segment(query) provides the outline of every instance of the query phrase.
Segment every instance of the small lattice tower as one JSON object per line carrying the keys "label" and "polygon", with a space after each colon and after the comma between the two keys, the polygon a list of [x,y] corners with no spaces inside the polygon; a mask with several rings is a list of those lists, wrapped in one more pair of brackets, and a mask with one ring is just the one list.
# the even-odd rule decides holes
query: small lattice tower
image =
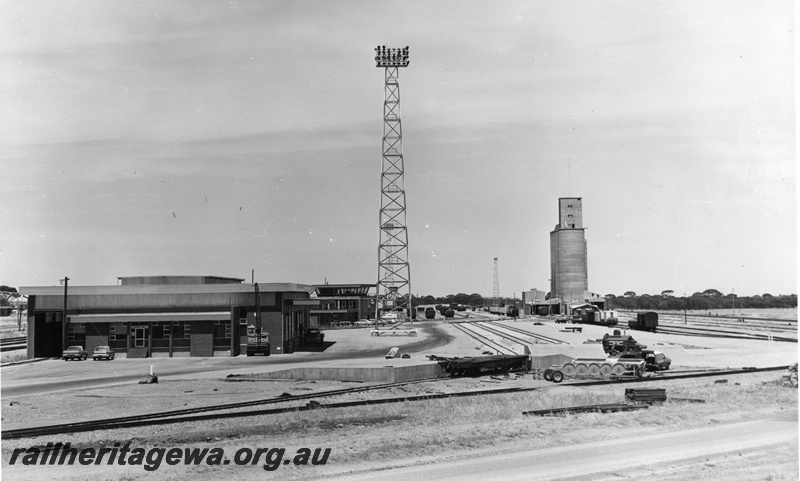
{"label": "small lattice tower", "polygon": [[409,48],[388,48],[379,45],[375,50],[376,67],[385,69],[384,110],[380,207],[379,219],[380,235],[378,254],[378,278],[376,296],[376,319],[383,317],[386,312],[395,311],[411,320],[410,304],[411,300],[410,266],[408,260],[408,237],[406,223],[406,206],[404,180],[404,164],[402,148],[402,134],[400,114],[399,68],[409,66]]}
{"label": "small lattice tower", "polygon": [[493,299],[492,306],[499,306],[499,299],[500,295],[499,286],[498,263],[498,259],[496,256],[494,259],[494,271],[493,294]]}

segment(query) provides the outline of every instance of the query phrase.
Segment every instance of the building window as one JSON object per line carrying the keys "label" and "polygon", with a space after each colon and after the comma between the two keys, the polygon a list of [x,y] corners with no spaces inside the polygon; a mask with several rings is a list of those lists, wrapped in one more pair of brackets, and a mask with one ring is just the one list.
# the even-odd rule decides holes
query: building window
{"label": "building window", "polygon": [[572,208],[573,206],[574,205],[570,204],[566,206],[569,208]]}
{"label": "building window", "polygon": [[247,319],[246,317],[244,318],[240,318],[239,321],[239,325],[246,326],[247,324]]}
{"label": "building window", "polygon": [[215,321],[215,324],[213,328],[213,338],[230,338],[231,334],[230,323],[222,324],[216,324],[221,321]]}
{"label": "building window", "polygon": [[184,326],[184,339],[188,339],[191,338],[191,324],[187,323]]}

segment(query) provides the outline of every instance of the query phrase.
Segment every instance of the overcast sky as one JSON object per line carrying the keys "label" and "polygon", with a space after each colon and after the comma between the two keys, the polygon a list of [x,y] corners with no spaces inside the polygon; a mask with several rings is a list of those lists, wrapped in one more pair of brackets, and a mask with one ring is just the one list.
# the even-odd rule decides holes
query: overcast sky
{"label": "overcast sky", "polygon": [[550,289],[549,233],[557,222],[558,197],[582,196],[588,249],[589,289],[599,293],[657,293],[669,289],[681,295],[712,288],[741,295],[797,293],[794,4],[790,1],[391,1],[0,1],[0,40],[0,283],[12,286],[55,285],[66,275],[72,285],[113,285],[120,275],[218,275],[265,282],[328,283],[376,283],[377,277],[384,71],[374,66],[374,46],[410,47],[410,66],[399,71],[412,293],[439,295],[462,292],[492,296],[494,257],[498,257],[500,295],[511,296],[529,288]]}

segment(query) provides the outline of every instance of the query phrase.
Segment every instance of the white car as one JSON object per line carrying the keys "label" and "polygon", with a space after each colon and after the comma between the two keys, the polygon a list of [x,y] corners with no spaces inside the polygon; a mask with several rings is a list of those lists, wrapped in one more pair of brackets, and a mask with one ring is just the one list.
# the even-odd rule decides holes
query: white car
{"label": "white car", "polygon": [[374,321],[373,321],[366,319],[362,319],[354,322],[353,325],[362,327],[369,326],[374,324]]}

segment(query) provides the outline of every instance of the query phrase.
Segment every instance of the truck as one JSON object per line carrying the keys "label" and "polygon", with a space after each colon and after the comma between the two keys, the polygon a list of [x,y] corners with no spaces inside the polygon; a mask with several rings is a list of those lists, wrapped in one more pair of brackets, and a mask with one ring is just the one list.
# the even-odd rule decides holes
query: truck
{"label": "truck", "polygon": [[436,311],[435,308],[431,307],[427,307],[424,312],[425,314],[425,318],[428,319],[435,319],[436,315]]}
{"label": "truck", "polygon": [[256,325],[247,325],[247,340],[246,355],[251,356],[258,355],[269,356],[270,354],[269,333],[261,331],[261,329],[256,327]]}
{"label": "truck", "polygon": [[255,304],[254,324],[248,324],[247,329],[247,338],[246,355],[249,356],[259,355],[270,356],[269,333],[262,330],[262,324],[260,302],[260,294],[258,284],[254,282]]}
{"label": "truck", "polygon": [[642,330],[656,332],[658,324],[658,313],[650,311],[652,312],[637,313],[637,316],[635,320],[630,320],[628,324],[630,329]]}
{"label": "truck", "polygon": [[324,343],[324,333],[318,328],[308,328],[305,333],[304,342],[307,345],[313,345],[322,346]]}

